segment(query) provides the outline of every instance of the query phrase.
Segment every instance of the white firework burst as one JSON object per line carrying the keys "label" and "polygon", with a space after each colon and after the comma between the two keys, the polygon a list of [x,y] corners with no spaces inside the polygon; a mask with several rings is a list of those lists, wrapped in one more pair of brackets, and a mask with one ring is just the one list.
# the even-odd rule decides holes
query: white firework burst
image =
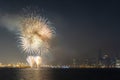
{"label": "white firework burst", "polygon": [[22,25],[21,25],[19,33],[20,31],[20,38],[19,36],[20,42],[20,44],[23,50],[24,51],[31,54],[31,53],[33,54],[37,54],[46,52],[49,48],[49,40],[53,37],[55,30],[54,32],[53,26],[52,28],[49,24],[49,21],[46,19],[36,16],[31,16],[29,17],[23,18],[23,20],[21,22]]}

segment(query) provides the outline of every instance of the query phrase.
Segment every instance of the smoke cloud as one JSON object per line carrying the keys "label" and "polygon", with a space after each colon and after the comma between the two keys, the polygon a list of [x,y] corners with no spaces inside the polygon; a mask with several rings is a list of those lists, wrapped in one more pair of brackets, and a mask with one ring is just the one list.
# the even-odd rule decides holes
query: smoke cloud
{"label": "smoke cloud", "polygon": [[0,26],[6,28],[10,31],[14,32],[18,31],[18,30],[20,26],[20,22],[22,18],[23,17],[21,17],[17,15],[3,15],[5,16],[0,16],[1,17],[0,20]]}

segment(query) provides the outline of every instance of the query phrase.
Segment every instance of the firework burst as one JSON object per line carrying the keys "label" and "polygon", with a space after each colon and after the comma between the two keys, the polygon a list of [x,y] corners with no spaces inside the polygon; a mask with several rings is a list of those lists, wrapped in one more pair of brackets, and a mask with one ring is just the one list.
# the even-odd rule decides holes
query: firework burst
{"label": "firework burst", "polygon": [[20,32],[19,30],[20,34],[20,38],[19,36],[20,40],[20,44],[23,50],[24,51],[31,54],[40,54],[46,52],[49,48],[49,39],[50,41],[53,36],[55,31],[54,31],[53,27],[52,27],[49,25],[50,23],[47,19],[39,17],[40,16],[31,16],[29,17],[23,18],[23,20],[21,22]]}

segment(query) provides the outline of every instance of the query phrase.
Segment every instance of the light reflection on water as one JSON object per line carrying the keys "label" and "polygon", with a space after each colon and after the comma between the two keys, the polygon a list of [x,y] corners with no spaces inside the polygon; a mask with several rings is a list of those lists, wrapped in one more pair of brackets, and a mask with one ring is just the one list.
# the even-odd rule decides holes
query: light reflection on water
{"label": "light reflection on water", "polygon": [[51,80],[51,74],[52,74],[48,69],[44,70],[46,69],[38,69],[32,68],[30,69],[20,69],[18,72],[18,76],[17,76],[19,80]]}
{"label": "light reflection on water", "polygon": [[51,69],[36,69],[28,68],[24,69],[10,68],[0,68],[0,80],[55,80],[50,76],[52,76],[52,72]]}
{"label": "light reflection on water", "polygon": [[38,69],[28,68],[24,69],[8,68],[0,68],[0,80],[120,80],[120,69],[113,68],[103,69],[96,68],[96,69],[94,68],[90,69],[92,68],[85,69],[87,68],[79,69],[71,68],[67,69],[57,68],[59,69],[55,68],[42,68]]}

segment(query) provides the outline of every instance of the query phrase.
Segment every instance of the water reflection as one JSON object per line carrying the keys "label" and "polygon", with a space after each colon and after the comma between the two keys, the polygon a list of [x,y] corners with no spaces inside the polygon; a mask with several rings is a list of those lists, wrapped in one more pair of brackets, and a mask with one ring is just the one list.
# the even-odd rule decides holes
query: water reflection
{"label": "water reflection", "polygon": [[103,68],[105,69],[101,68],[100,69],[98,68],[91,68],[85,69],[87,68],[80,69],[68,68],[70,69],[54,68],[51,69],[50,67],[49,69],[47,68],[34,69],[32,68],[21,69],[11,68],[0,68],[0,80],[112,80],[110,79],[115,80],[120,80],[120,69],[112,68]]}
{"label": "water reflection", "polygon": [[42,68],[37,69],[33,68],[28,68],[30,69],[20,69],[18,72],[18,79],[21,80],[52,80],[51,73],[52,75],[51,71],[48,70],[50,69],[40,69]]}

